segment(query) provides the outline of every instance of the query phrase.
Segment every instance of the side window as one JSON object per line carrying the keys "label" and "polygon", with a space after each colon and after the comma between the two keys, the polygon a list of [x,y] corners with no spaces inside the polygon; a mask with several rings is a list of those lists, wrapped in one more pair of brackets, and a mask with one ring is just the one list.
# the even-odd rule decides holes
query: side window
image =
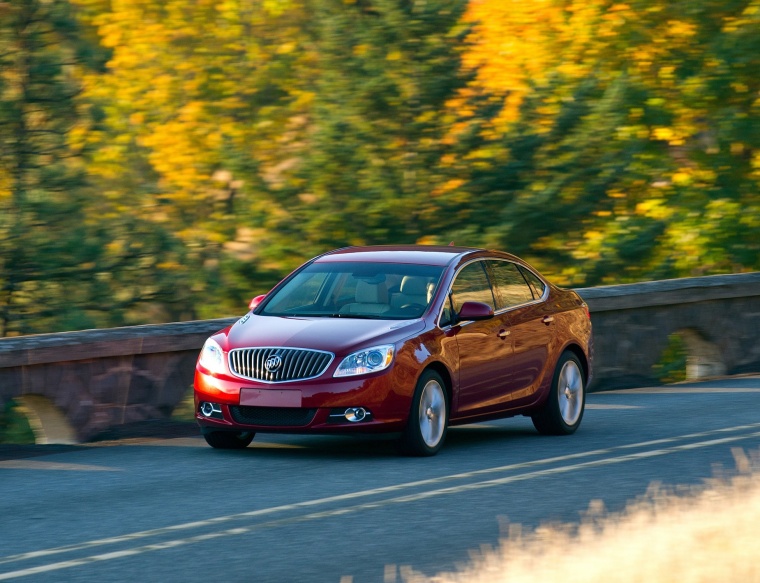
{"label": "side window", "polygon": [[494,281],[494,285],[497,304],[497,309],[504,309],[533,301],[534,297],[531,289],[517,266],[513,263],[506,261],[489,261],[489,266],[492,270]]}
{"label": "side window", "polygon": [[544,294],[546,288],[546,284],[532,272],[524,268],[521,268],[521,271],[530,285],[536,299],[540,299]]}
{"label": "side window", "polygon": [[487,304],[496,310],[495,303],[488,279],[482,261],[477,261],[468,265],[459,272],[453,284],[451,296],[454,310],[458,313],[465,301],[477,301]]}

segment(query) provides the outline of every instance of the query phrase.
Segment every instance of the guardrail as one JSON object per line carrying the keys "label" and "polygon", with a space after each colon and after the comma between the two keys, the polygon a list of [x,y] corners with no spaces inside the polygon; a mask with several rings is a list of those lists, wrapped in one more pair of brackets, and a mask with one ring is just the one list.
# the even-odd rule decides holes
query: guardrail
{"label": "guardrail", "polygon": [[[189,390],[199,349],[210,334],[234,322],[235,318],[40,335],[0,339],[0,405],[9,399],[18,399],[26,409],[39,443],[73,443],[87,440],[112,427],[144,419],[167,418]],[[662,281],[581,289],[577,290],[589,305],[593,317],[595,353],[594,376],[590,391],[656,384],[651,368],[659,361],[671,334],[680,333],[688,350],[687,371],[690,379],[760,371],[760,272]]]}

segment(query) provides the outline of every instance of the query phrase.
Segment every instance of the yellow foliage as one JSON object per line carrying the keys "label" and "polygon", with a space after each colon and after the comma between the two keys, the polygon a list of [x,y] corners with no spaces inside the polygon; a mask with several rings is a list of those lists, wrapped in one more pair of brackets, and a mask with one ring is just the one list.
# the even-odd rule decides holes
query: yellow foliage
{"label": "yellow foliage", "polygon": [[11,191],[12,179],[8,172],[0,171],[0,200],[5,199],[9,199],[11,196]]}
{"label": "yellow foliage", "polygon": [[417,245],[436,245],[440,243],[437,238],[438,237],[426,235],[418,239],[416,242]]}
{"label": "yellow foliage", "polygon": [[[78,4],[100,3],[90,21],[97,28],[102,44],[114,50],[105,74],[95,72],[82,80],[87,98],[101,104],[108,118],[110,133],[92,130],[86,139],[94,151],[90,173],[113,181],[112,199],[128,200],[132,206],[153,204],[153,195],[141,195],[122,174],[132,155],[147,159],[156,175],[161,198],[173,202],[152,215],[152,219],[176,223],[175,231],[187,242],[199,239],[213,240],[225,219],[220,215],[208,220],[220,198],[218,187],[210,177],[216,170],[230,166],[224,155],[226,143],[234,151],[250,153],[252,164],[274,167],[285,148],[270,147],[278,137],[283,145],[298,138],[303,129],[295,124],[285,140],[280,129],[313,101],[313,93],[295,85],[290,109],[279,110],[269,105],[265,115],[256,116],[251,101],[260,87],[277,81],[277,60],[286,57],[307,61],[312,55],[300,50],[298,42],[302,25],[297,19],[306,17],[296,0],[194,0],[72,0]],[[182,229],[184,223],[196,225],[191,229]],[[246,187],[236,176],[235,185]]]}
{"label": "yellow foliage", "polygon": [[696,26],[692,23],[690,23],[679,21],[672,20],[667,22],[668,31],[671,36],[690,37],[696,34]]}
{"label": "yellow foliage", "polygon": [[584,238],[591,241],[594,241],[602,239],[604,235],[602,232],[594,230],[584,233]]}
{"label": "yellow foliage", "polygon": [[635,210],[636,214],[658,220],[664,220],[670,218],[673,214],[673,209],[669,208],[665,199],[659,198],[654,199],[649,199],[637,204]]}
{"label": "yellow foliage", "polygon": [[466,182],[461,179],[451,179],[433,190],[432,195],[437,196],[453,191],[461,187]]}
{"label": "yellow foliage", "polygon": [[599,0],[560,2],[553,0],[535,0],[530,2],[495,0],[471,0],[465,20],[474,26],[473,43],[462,59],[465,67],[477,71],[474,86],[487,92],[506,94],[500,125],[505,128],[519,117],[519,107],[532,86],[545,83],[553,71],[558,70],[571,79],[578,79],[589,72],[589,64],[584,55],[591,47],[595,32],[594,22],[598,19],[603,3]]}

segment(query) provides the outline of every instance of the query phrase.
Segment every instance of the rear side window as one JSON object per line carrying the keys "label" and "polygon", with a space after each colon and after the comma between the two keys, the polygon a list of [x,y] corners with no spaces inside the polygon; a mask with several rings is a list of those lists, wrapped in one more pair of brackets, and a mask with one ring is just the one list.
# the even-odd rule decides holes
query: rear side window
{"label": "rear side window", "polygon": [[493,275],[495,296],[497,304],[496,309],[498,310],[516,306],[530,302],[534,300],[533,292],[520,271],[515,264],[507,261],[488,261]]}
{"label": "rear side window", "polygon": [[536,299],[540,299],[544,295],[546,288],[546,284],[532,272],[529,270],[521,267],[521,271],[524,275],[533,292]]}
{"label": "rear side window", "polygon": [[481,261],[477,261],[468,265],[461,270],[457,276],[452,286],[451,296],[454,310],[459,312],[463,304],[467,301],[475,301],[487,304],[495,310],[495,304],[489,281],[484,268],[484,263]]}

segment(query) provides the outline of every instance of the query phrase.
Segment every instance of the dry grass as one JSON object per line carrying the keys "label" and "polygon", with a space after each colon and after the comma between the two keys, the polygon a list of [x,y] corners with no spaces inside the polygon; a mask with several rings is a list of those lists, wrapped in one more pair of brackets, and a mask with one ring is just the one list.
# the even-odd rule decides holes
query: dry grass
{"label": "dry grass", "polygon": [[645,497],[630,504],[626,510],[618,514],[605,513],[600,503],[593,503],[581,524],[544,527],[525,533],[514,525],[498,548],[482,550],[473,554],[471,563],[454,573],[443,573],[429,579],[405,567],[400,568],[401,579],[408,583],[550,583],[554,582],[571,583],[698,583],[747,583],[760,582],[760,455],[750,457],[740,450],[734,450],[738,471],[731,477],[716,477],[701,487],[686,491],[668,492],[653,486]]}

